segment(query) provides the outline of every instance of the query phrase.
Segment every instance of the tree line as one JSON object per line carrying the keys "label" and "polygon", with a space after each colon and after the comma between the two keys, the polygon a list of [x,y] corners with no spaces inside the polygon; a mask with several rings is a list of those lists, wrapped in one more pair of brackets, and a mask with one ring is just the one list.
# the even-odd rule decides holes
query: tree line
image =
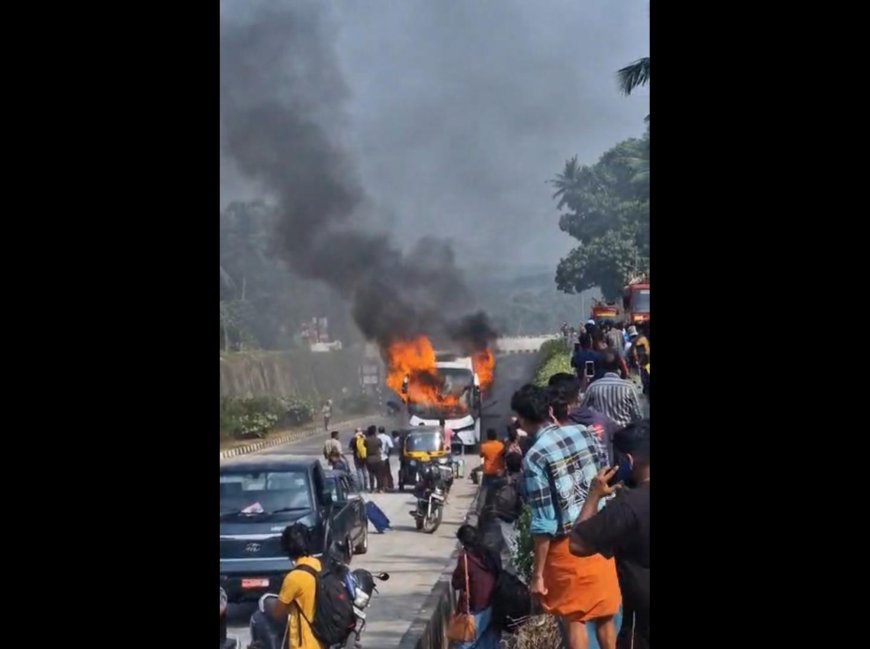
{"label": "tree line", "polygon": [[[563,170],[550,181],[555,190],[553,197],[562,213],[559,220],[559,228],[580,242],[558,263],[555,279],[558,290],[571,294],[598,287],[607,300],[617,299],[626,281],[639,274],[649,273],[650,246],[649,215],[649,118],[647,115],[645,132],[641,138],[633,138],[619,143],[604,153],[594,165],[581,165],[575,156],[566,161]],[[620,90],[627,95],[650,80],[649,57],[645,57],[618,71]]]}

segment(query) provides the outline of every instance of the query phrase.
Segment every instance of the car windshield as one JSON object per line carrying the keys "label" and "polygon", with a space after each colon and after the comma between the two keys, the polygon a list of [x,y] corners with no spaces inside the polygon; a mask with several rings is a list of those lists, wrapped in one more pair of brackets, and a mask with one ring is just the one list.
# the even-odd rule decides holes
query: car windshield
{"label": "car windshield", "polygon": [[238,514],[242,518],[248,516],[255,517],[277,512],[305,511],[312,508],[311,496],[306,473],[301,471],[273,471],[253,472],[228,472],[220,474],[220,501],[221,517]]}

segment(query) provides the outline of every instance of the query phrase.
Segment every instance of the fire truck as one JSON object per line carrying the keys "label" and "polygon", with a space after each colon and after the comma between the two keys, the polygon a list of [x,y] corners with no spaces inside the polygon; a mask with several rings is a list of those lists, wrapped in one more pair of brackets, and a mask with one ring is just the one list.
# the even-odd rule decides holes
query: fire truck
{"label": "fire truck", "polygon": [[630,281],[623,289],[623,307],[625,315],[625,319],[628,324],[638,324],[650,320],[650,281],[648,276],[641,276]]}
{"label": "fire truck", "polygon": [[650,320],[650,282],[648,276],[641,276],[628,282],[623,289],[622,305],[618,305],[614,302],[604,302],[595,300],[591,311],[591,319],[597,322],[624,320],[628,325],[641,323]]}
{"label": "fire truck", "polygon": [[609,320],[615,320],[619,319],[619,308],[613,303],[605,303],[596,300],[593,305],[591,313],[591,319],[597,322]]}

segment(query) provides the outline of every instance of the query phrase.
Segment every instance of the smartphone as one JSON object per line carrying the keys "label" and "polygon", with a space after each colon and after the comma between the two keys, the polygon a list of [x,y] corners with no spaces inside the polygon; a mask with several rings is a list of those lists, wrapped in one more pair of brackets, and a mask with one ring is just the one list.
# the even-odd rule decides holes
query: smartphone
{"label": "smartphone", "polygon": [[585,361],[585,373],[586,377],[590,378],[594,377],[595,373],[595,366],[594,361]]}
{"label": "smartphone", "polygon": [[[622,471],[617,471],[611,478],[608,482],[608,486],[612,487],[619,483],[622,479],[620,473],[621,475]],[[607,468],[611,468],[613,467],[609,467]]]}

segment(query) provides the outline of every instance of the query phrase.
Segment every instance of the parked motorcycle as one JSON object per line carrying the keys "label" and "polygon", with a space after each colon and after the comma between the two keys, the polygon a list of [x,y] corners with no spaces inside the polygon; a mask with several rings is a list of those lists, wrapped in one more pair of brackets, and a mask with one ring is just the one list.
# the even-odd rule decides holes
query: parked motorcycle
{"label": "parked motorcycle", "polygon": [[[417,498],[417,508],[409,513],[415,518],[416,529],[430,534],[435,532],[441,523],[450,483],[452,483],[452,468],[436,461],[427,464],[420,472],[419,479],[415,488],[415,494]],[[450,472],[449,483],[446,473]]]}
{"label": "parked motorcycle", "polygon": [[[383,572],[375,574],[363,569],[351,570],[339,557],[343,556],[342,549],[336,546],[330,553],[330,569],[343,573],[349,597],[353,599],[354,627],[345,643],[327,649],[361,648],[360,637],[366,625],[366,610],[369,606],[372,598],[378,591],[375,580],[386,581],[390,578],[388,573]],[[287,645],[286,634],[287,622],[276,622],[272,616],[272,608],[277,601],[277,595],[268,592],[260,598],[257,609],[250,619],[250,629],[251,643],[247,649],[284,649]]]}

